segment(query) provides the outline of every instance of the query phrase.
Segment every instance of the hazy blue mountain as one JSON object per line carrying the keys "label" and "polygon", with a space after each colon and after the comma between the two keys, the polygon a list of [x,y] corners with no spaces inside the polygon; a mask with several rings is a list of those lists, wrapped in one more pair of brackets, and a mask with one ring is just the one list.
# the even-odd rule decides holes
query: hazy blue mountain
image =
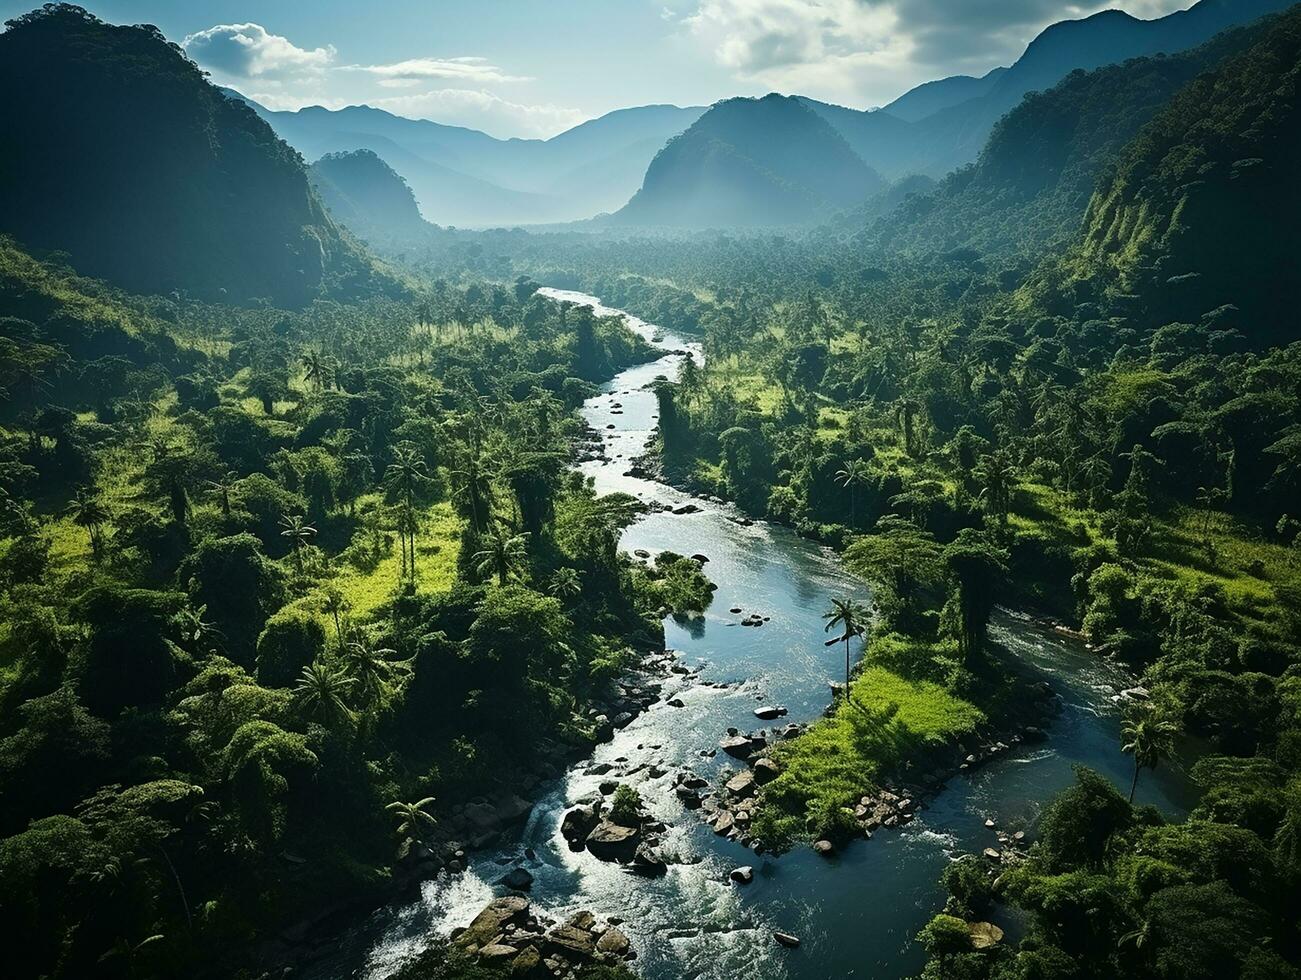
{"label": "hazy blue mountain", "polygon": [[0,37],[0,116],[0,229],[32,248],[66,251],[78,272],[104,278],[137,292],[184,290],[201,296],[239,301],[262,296],[283,304],[301,304],[324,292],[350,292],[383,284],[365,250],[336,227],[309,183],[298,155],[246,106],[222,96],[197,67],[151,26],[111,26],[73,6],[49,6],[17,19]]}
{"label": "hazy blue mountain", "polygon": [[620,207],[634,194],[650,161],[669,139],[691,125],[705,109],[655,105],[614,111],[546,140],[497,139],[477,130],[405,118],[366,105],[334,110],[311,106],[295,112],[275,112],[256,107],[279,135],[311,160],[331,152],[371,149],[408,181],[426,218],[438,224],[465,226],[554,222],[580,219]]}
{"label": "hazy blue mountain", "polygon": [[865,164],[828,122],[798,99],[774,94],[759,99],[735,98],[715,104],[681,136],[675,138],[653,159],[640,192],[614,216],[617,223],[698,227],[783,225],[809,222],[863,202],[885,185],[880,176]]}
{"label": "hazy blue mountain", "polygon": [[1000,66],[979,77],[962,75],[949,77],[921,84],[883,107],[884,111],[897,118],[910,122],[915,122],[938,111],[979,97],[987,93],[1008,69]]}
{"label": "hazy blue mountain", "polygon": [[[976,159],[998,120],[1031,92],[1050,88],[1072,71],[1092,69],[1146,55],[1179,52],[1201,44],[1228,27],[1249,22],[1292,5],[1293,0],[1202,0],[1186,10],[1151,20],[1141,20],[1120,11],[1105,11],[1083,19],[1057,23],[1045,29],[1010,68],[995,72],[988,89],[965,101],[953,102],[950,95],[972,84],[960,79],[948,79],[908,92],[891,106],[903,105],[903,115],[889,109],[863,112],[806,102],[834,126],[864,161],[890,179],[913,172],[939,177]],[[928,100],[941,107],[925,116],[916,117]]]}
{"label": "hazy blue mountain", "polygon": [[422,236],[433,227],[422,218],[413,193],[405,180],[371,150],[357,150],[352,152],[327,154],[313,164],[309,172],[313,185],[335,219],[363,238],[374,240],[412,239]]}

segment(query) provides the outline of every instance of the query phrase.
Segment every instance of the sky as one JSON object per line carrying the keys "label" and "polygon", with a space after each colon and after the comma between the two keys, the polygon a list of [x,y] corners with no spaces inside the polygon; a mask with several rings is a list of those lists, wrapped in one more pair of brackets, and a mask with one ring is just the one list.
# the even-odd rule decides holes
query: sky
{"label": "sky", "polygon": [[[657,103],[702,105],[736,95],[801,94],[860,109],[884,104],[920,82],[955,74],[977,74],[1011,63],[1045,25],[1115,6],[1145,19],[1187,7],[1189,0],[630,0],[84,0],[85,7],[111,23],[154,23],[213,77],[272,109],[370,104],[404,116],[478,128],[498,137],[547,137],[616,108]],[[7,19],[36,6],[35,1],[0,0],[0,16]]]}

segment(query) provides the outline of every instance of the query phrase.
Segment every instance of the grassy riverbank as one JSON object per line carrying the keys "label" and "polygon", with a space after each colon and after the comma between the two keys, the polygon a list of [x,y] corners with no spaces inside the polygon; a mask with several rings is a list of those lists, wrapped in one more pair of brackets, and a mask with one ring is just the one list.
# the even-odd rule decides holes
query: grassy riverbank
{"label": "grassy riverbank", "polygon": [[771,756],[781,767],[781,774],[763,788],[754,823],[754,834],[773,847],[783,847],[800,838],[833,834],[848,825],[853,807],[861,796],[879,787],[882,775],[930,755],[974,732],[987,716],[974,704],[929,681],[912,681],[881,667],[868,664],[851,682],[850,703],[814,723],[805,733],[776,747]]}

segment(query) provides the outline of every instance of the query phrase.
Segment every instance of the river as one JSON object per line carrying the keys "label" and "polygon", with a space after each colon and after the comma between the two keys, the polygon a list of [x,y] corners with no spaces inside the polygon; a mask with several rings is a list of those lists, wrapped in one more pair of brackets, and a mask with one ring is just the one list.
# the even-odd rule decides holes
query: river
{"label": "river", "polygon": [[[752,731],[757,698],[789,708],[789,721],[817,718],[829,699],[828,683],[844,670],[840,649],[824,647],[823,615],[831,596],[868,596],[842,569],[832,552],[765,521],[742,527],[734,507],[693,499],[663,484],[622,475],[654,430],[657,404],[646,383],[677,372],[678,354],[619,373],[583,406],[583,416],[604,437],[608,459],[580,464],[601,492],[621,491],[675,505],[691,500],[702,509],[694,514],[650,513],[625,530],[621,548],[707,555],[706,572],[719,587],[704,619],[665,622],[667,644],[701,672],[700,681],[669,680],[663,696],[679,695],[685,708],[656,704],[544,791],[527,823],[494,849],[473,856],[469,871],[424,882],[418,900],[380,910],[343,942],[331,975],[380,980],[431,933],[465,925],[500,888],[490,885],[510,866],[523,865],[534,875],[532,902],[555,919],[578,909],[621,918],[639,956],[634,966],[648,980],[808,980],[845,977],[895,979],[918,973],[925,955],[913,937],[943,903],[938,874],[958,854],[998,845],[984,820],[995,817],[1001,830],[1031,830],[1044,802],[1073,781],[1072,766],[1086,764],[1128,788],[1131,760],[1119,752],[1117,691],[1132,681],[1076,642],[1007,612],[996,616],[992,636],[1046,675],[1064,704],[1044,743],[1016,747],[996,761],[952,779],[904,829],[881,831],[826,860],[805,847],[773,859],[722,839],[678,803],[671,789],[672,769],[689,766],[712,782],[732,760],[702,757],[731,726]],[[580,774],[591,762],[622,760],[622,768],[661,761],[671,774],[651,780],[645,770],[630,778],[653,814],[671,825],[664,850],[688,859],[660,878],[642,878],[568,848],[558,832],[561,816],[577,799],[594,793],[601,777]],[[1181,816],[1193,802],[1192,788],[1179,766],[1143,773],[1136,800]],[[701,356],[698,344],[629,316],[630,327],[665,346]],[[590,295],[547,289],[548,296],[615,314]],[[741,864],[755,867],[755,880],[745,888],[729,884],[728,873]],[[782,948],[771,939],[774,928],[793,933],[803,940],[798,951]],[[740,627],[738,621],[751,612],[772,618],[761,628]]]}

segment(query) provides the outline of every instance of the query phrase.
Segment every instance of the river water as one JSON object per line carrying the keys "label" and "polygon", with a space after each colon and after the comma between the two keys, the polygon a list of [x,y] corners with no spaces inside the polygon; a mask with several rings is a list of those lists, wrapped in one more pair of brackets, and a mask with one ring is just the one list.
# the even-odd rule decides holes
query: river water
{"label": "river water", "polygon": [[[424,882],[419,899],[381,910],[341,944],[342,960],[333,964],[330,975],[380,979],[432,934],[466,924],[501,887],[492,885],[510,866],[526,866],[533,875],[532,902],[554,919],[579,909],[621,918],[639,956],[635,967],[649,980],[807,980],[847,977],[897,979],[918,973],[925,955],[913,938],[944,901],[937,876],[954,856],[999,844],[983,821],[992,816],[1003,830],[1032,829],[1044,802],[1073,781],[1072,767],[1081,763],[1106,774],[1127,792],[1131,759],[1119,752],[1117,692],[1132,681],[1076,642],[1009,613],[998,614],[991,635],[1044,674],[1062,699],[1063,709],[1040,744],[1016,747],[997,761],[953,778],[904,829],[881,831],[826,860],[804,847],[777,858],[760,856],[718,836],[678,803],[670,786],[673,769],[688,766],[713,782],[733,760],[701,757],[731,727],[754,730],[757,699],[789,708],[788,722],[816,719],[829,700],[829,683],[844,672],[841,649],[825,647],[822,616],[832,596],[868,598],[862,584],[848,577],[830,551],[764,521],[742,527],[735,508],[694,499],[661,484],[623,475],[631,458],[641,453],[656,424],[656,398],[643,387],[658,376],[674,377],[682,355],[671,355],[619,374],[583,407],[583,416],[605,439],[608,460],[582,463],[600,492],[623,491],[676,506],[689,500],[703,509],[695,514],[650,513],[627,529],[621,547],[704,555],[717,593],[703,620],[665,622],[667,644],[701,672],[699,682],[674,677],[665,685],[665,700],[677,692],[685,708],[656,704],[543,792],[529,820],[495,849],[473,856],[469,871]],[[637,786],[649,810],[671,826],[664,850],[686,859],[659,879],[640,878],[582,852],[573,854],[559,834],[559,820],[574,801],[594,793],[602,777],[581,775],[592,762],[622,760],[621,769],[658,761],[671,774],[651,780],[645,770],[624,780]],[[1194,796],[1184,772],[1176,764],[1142,774],[1136,800],[1181,816]],[[668,348],[701,357],[698,344],[628,316],[630,327]],[[544,294],[612,314],[592,296],[547,289]],[[741,864],[755,867],[755,882],[743,888],[728,883],[728,872]],[[797,951],[779,947],[771,937],[774,929],[795,933],[803,942]],[[761,629],[737,625],[749,612],[771,617]]]}

